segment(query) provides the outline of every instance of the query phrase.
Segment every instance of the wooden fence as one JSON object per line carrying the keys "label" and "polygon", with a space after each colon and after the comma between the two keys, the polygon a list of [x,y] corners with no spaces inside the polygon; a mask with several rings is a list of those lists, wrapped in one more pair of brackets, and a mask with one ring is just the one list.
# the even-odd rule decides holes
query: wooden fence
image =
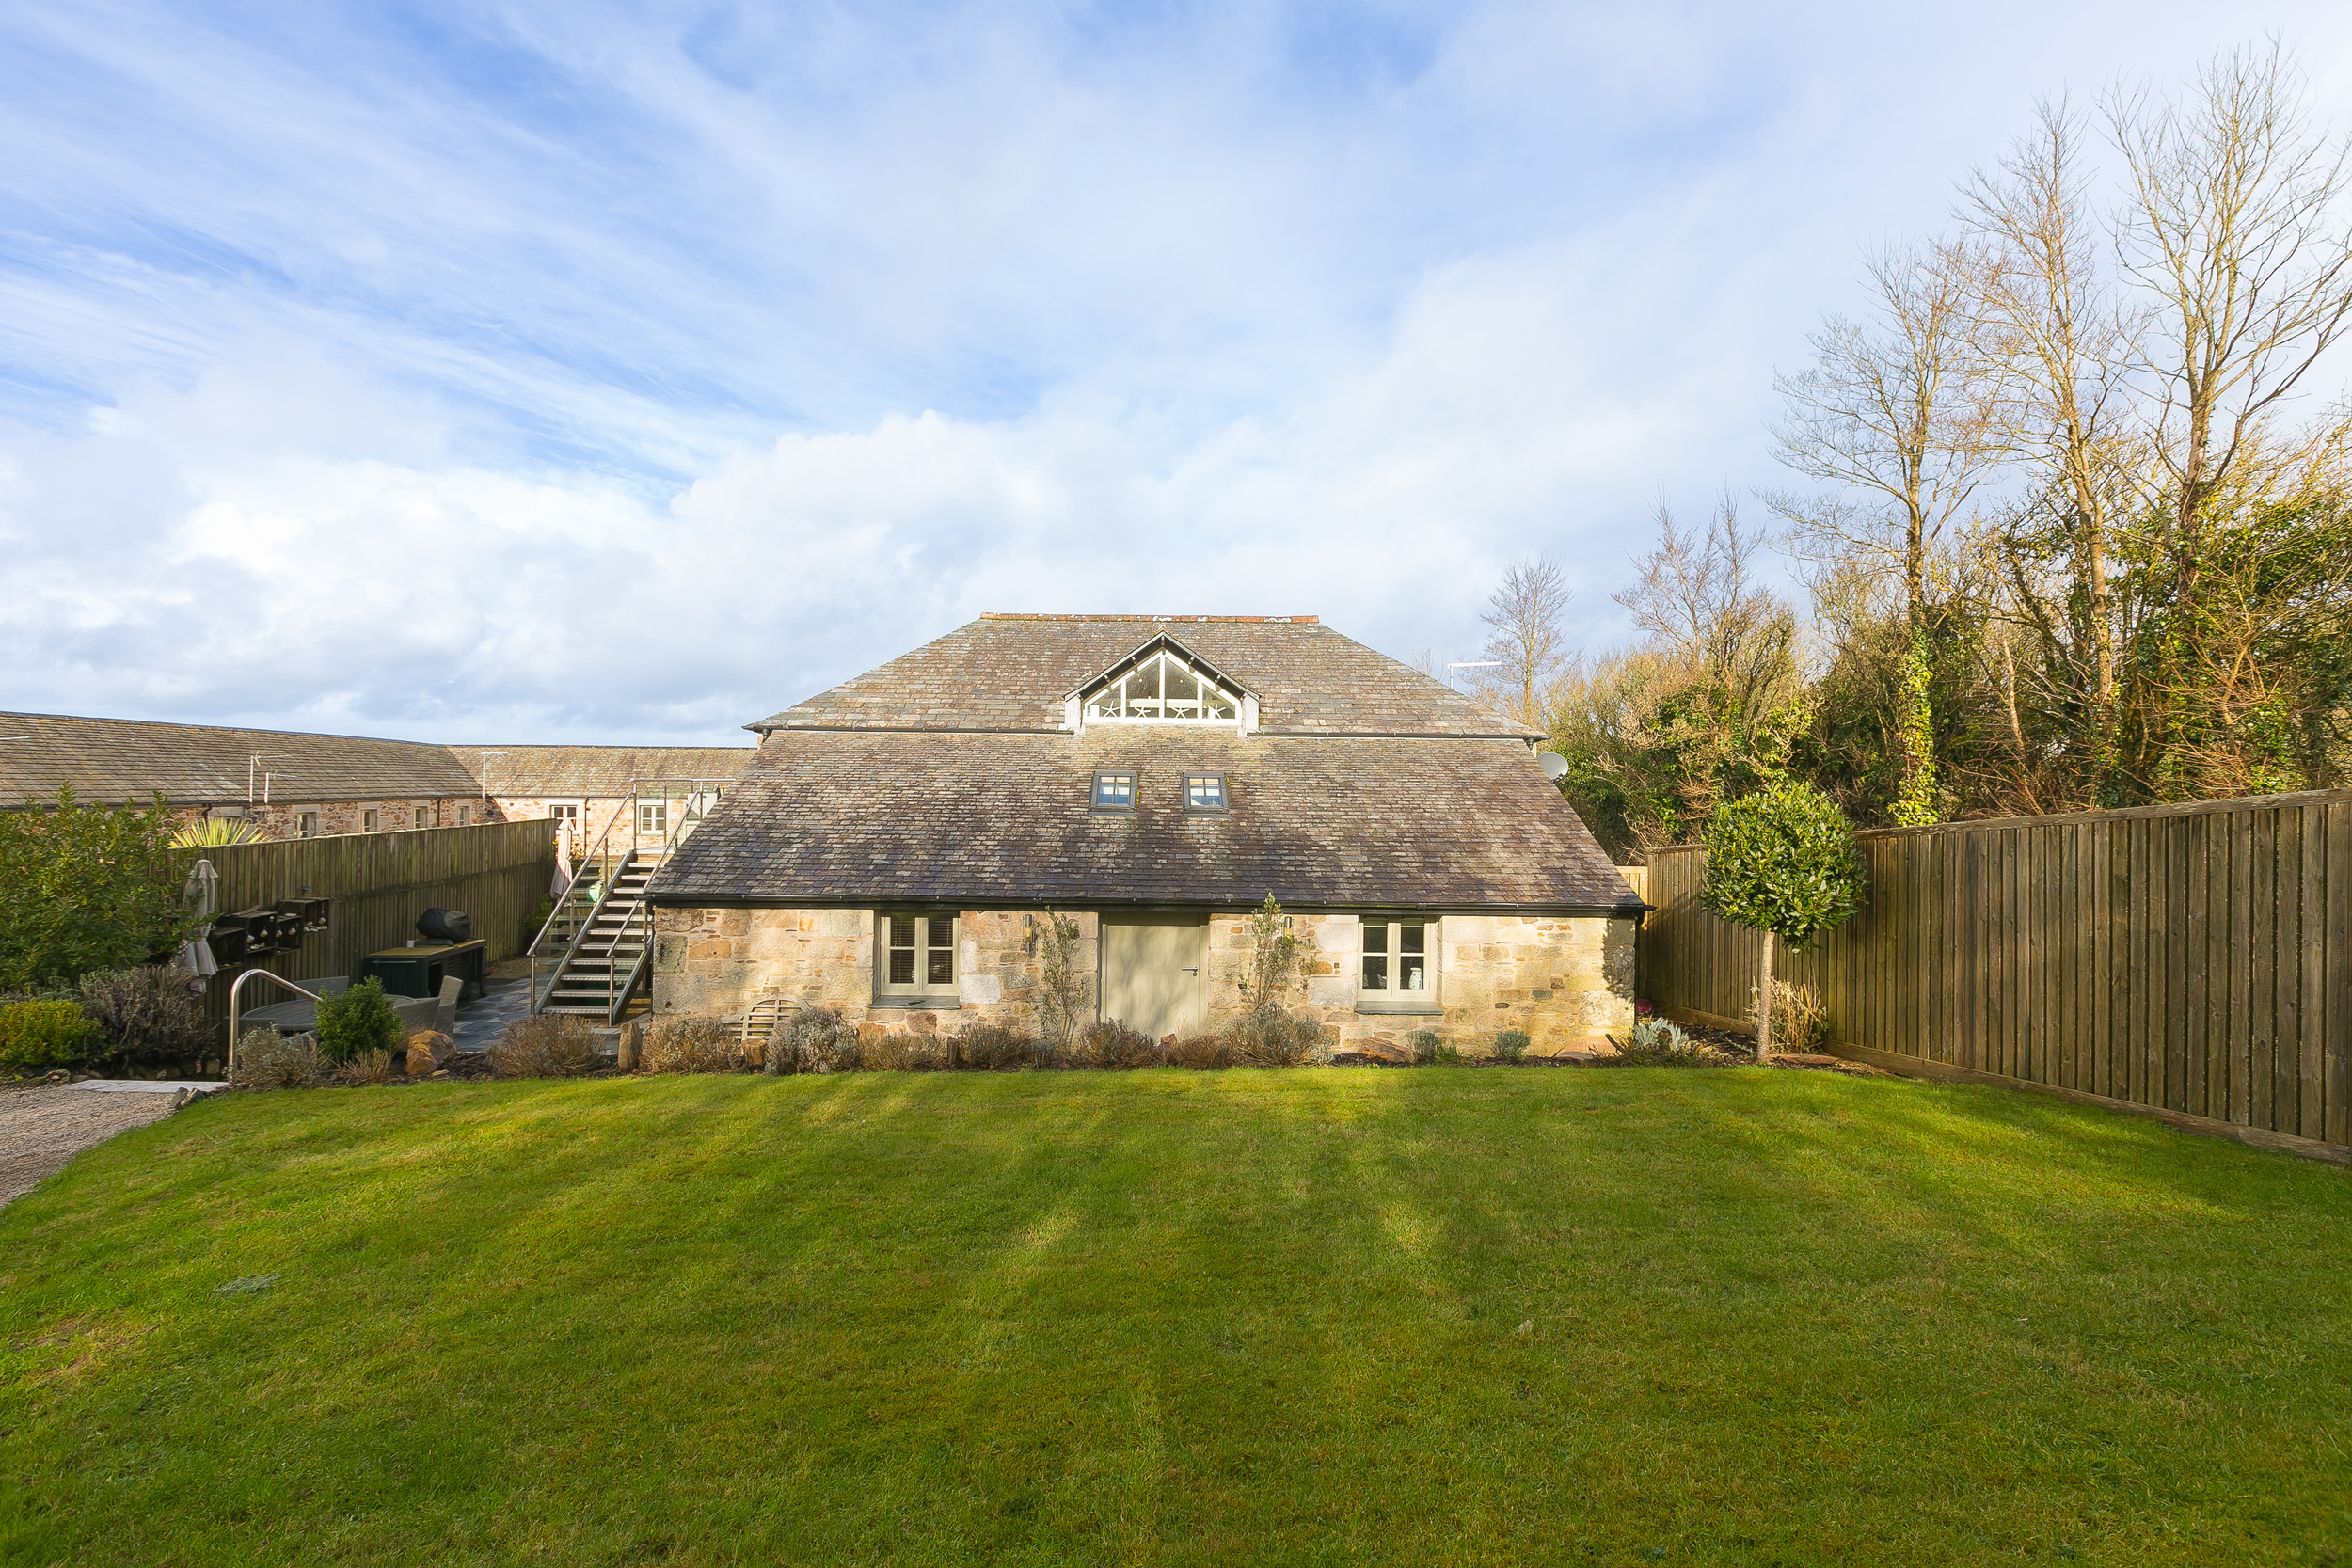
{"label": "wooden fence", "polygon": [[[2352,790],[2330,791],[2122,811],[1871,832],[1858,836],[1871,874],[1867,907],[1807,954],[1781,954],[1775,974],[1819,988],[1837,1046],[2263,1132],[2352,1147]],[[1650,851],[1646,898],[1656,908],[1642,935],[1644,986],[1662,1009],[1704,1022],[1746,1019],[1757,974],[1760,936],[1709,915],[1697,902],[1706,852],[1681,846]]]}
{"label": "wooden fence", "polygon": [[[290,979],[360,974],[367,954],[418,939],[413,923],[428,906],[461,910],[472,917],[475,937],[487,940],[486,958],[494,962],[527,948],[554,872],[554,821],[537,819],[508,823],[347,835],[174,851],[183,877],[199,859],[208,860],[219,877],[216,910],[226,913],[300,895],[331,898],[328,932],[306,936],[301,949],[274,955],[255,965]],[[208,1015],[225,1029],[228,994],[236,971],[224,968],[206,992]],[[247,1006],[289,1000],[292,992],[259,981],[245,988]]]}

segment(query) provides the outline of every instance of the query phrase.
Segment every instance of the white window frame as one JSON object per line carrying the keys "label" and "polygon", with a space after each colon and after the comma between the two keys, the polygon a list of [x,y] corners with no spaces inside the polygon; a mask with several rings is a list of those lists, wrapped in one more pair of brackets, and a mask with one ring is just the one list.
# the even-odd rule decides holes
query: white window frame
{"label": "white window frame", "polygon": [[568,819],[576,831],[580,827],[585,806],[585,800],[549,800],[545,802],[547,817],[560,821]]}
{"label": "white window frame", "polygon": [[414,806],[410,812],[412,830],[421,830],[431,826],[431,815],[427,807]]}
{"label": "white window frame", "polygon": [[[1441,942],[1440,920],[1438,916],[1368,912],[1360,917],[1355,968],[1359,1009],[1438,1014]],[[1402,987],[1405,929],[1421,927],[1421,957],[1425,985],[1418,990]],[[1375,959],[1379,959],[1386,983],[1377,988],[1369,983],[1367,974]]]}
{"label": "white window frame", "polygon": [[320,829],[320,813],[315,810],[298,810],[293,814],[296,839],[309,839],[322,836]]}
{"label": "white window frame", "polygon": [[[1117,673],[1092,681],[1065,700],[1064,727],[1078,734],[1094,725],[1179,727],[1232,730],[1245,736],[1256,728],[1257,699],[1228,679],[1211,672],[1173,645],[1150,646],[1113,667]],[[1204,708],[1209,702],[1206,691],[1213,691],[1232,712],[1220,717],[1168,717],[1166,704],[1183,699],[1137,699],[1138,705],[1157,703],[1160,712],[1129,711],[1129,700],[1123,689],[1129,677],[1155,664],[1161,667],[1164,692],[1167,668],[1172,667],[1190,676],[1204,692],[1193,700]],[[1120,689],[1117,712],[1096,712],[1098,701],[1115,687]]]}
{"label": "white window frame", "polygon": [[[874,991],[878,1001],[923,1003],[937,1006],[954,1006],[959,996],[961,964],[957,948],[956,913],[936,909],[902,910],[877,911],[875,934]],[[893,980],[892,954],[912,951],[912,983]],[[900,922],[911,925],[914,947],[893,946],[895,927]],[[946,979],[935,980],[932,958],[943,956],[946,963]],[[937,940],[940,925],[946,927],[944,946]]]}
{"label": "white window frame", "polygon": [[381,809],[376,807],[362,807],[359,814],[361,832],[371,833],[381,832]]}
{"label": "white window frame", "polygon": [[468,805],[460,805],[456,808],[457,816],[456,826],[471,826],[471,807]]}
{"label": "white window frame", "polygon": [[667,838],[671,801],[664,800],[639,800],[635,807],[637,837]]}

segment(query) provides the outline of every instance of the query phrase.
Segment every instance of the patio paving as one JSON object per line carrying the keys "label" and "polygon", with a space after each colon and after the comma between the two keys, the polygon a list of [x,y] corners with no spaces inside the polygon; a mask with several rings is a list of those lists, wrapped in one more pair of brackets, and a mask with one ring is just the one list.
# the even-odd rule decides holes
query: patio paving
{"label": "patio paving", "polygon": [[453,1038],[459,1053],[485,1053],[497,1043],[508,1022],[531,1016],[532,980],[524,978],[486,980],[483,996],[459,1006]]}

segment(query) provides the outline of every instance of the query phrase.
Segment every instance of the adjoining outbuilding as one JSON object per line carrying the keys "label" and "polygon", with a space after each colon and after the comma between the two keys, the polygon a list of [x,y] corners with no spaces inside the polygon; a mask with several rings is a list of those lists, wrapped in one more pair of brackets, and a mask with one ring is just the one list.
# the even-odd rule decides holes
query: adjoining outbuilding
{"label": "adjoining outbuilding", "polygon": [[87,802],[144,804],[160,795],[180,822],[240,821],[258,837],[285,840],[554,818],[570,820],[581,849],[631,813],[665,814],[668,796],[716,792],[741,772],[754,748],[494,744],[459,745],[241,727],[14,712],[0,717],[0,810],[54,803],[61,787]]}
{"label": "adjoining outbuilding", "polygon": [[1536,763],[1536,735],[1309,617],[990,616],[749,727],[764,736],[752,766],[652,879],[654,1011],[738,1015],[765,1001],[833,1005],[871,1029],[928,1033],[1000,1020],[1034,1026],[1041,928],[1049,909],[1075,918],[1098,1012],[1161,1038],[1214,1029],[1241,1011],[1248,911],[1271,894],[1307,946],[1294,1002],[1347,1047],[1428,1030],[1468,1045],[1519,1029],[1542,1055],[1587,1043],[1632,1019],[1635,926],[1643,906]]}

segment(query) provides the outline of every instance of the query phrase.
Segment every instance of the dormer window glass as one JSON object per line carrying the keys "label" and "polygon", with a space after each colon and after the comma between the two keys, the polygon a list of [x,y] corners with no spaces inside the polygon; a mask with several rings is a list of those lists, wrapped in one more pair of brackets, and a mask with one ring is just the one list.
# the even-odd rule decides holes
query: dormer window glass
{"label": "dormer window glass", "polygon": [[1218,814],[1229,810],[1224,775],[1213,773],[1194,773],[1185,775],[1185,810],[1191,814]]}
{"label": "dormer window glass", "polygon": [[1242,712],[1240,696],[1173,652],[1163,648],[1081,698],[1086,721],[1200,722],[1233,723]]}
{"label": "dormer window glass", "polygon": [[1108,812],[1133,812],[1136,800],[1136,776],[1131,772],[1099,772],[1094,775],[1092,810]]}

